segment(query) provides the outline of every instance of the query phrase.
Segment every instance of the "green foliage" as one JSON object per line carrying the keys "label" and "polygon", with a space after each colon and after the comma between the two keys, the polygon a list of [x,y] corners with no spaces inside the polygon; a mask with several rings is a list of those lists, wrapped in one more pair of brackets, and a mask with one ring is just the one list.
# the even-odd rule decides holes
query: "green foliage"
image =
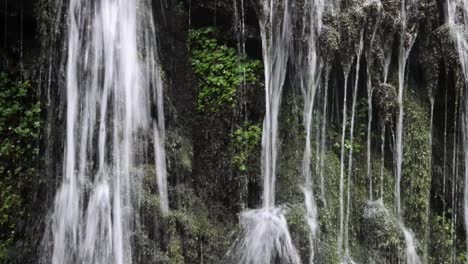
{"label": "green foliage", "polygon": [[189,44],[191,51],[191,63],[193,70],[199,81],[199,86],[197,102],[197,110],[204,112],[210,112],[215,113],[226,107],[233,107],[237,104],[236,94],[237,90],[243,82],[251,84],[258,84],[262,80],[258,77],[262,65],[260,60],[251,60],[238,57],[235,50],[219,43],[214,37],[215,32],[213,28],[203,28],[191,32],[189,38]]}
{"label": "green foliage", "polygon": [[456,255],[456,259],[457,263],[466,263],[466,262],[468,258],[465,251],[464,252],[464,248],[463,251],[459,252],[457,256]]}
{"label": "green foliage", "polygon": [[252,124],[249,122],[244,122],[243,126],[234,131],[231,137],[232,147],[234,152],[233,161],[232,161],[234,165],[239,171],[243,172],[247,171],[248,165],[248,161],[250,156],[258,153],[258,149],[261,143],[262,131],[261,126]]}
{"label": "green foliage", "polygon": [[169,241],[168,250],[168,256],[170,260],[169,263],[172,264],[180,264],[184,263],[184,259],[182,250],[182,246],[180,241],[179,238],[174,238]]}
{"label": "green foliage", "polygon": [[38,178],[37,171],[33,164],[37,164],[39,130],[41,125],[40,116],[40,105],[37,101],[32,87],[28,81],[20,82],[15,82],[5,73],[0,73],[0,184],[0,201],[2,201],[0,208],[0,261],[5,260],[8,248],[14,240],[15,234],[16,222],[25,216],[24,202],[23,198],[29,187],[37,185]]}
{"label": "green foliage", "polygon": [[430,256],[429,262],[439,264],[452,263],[451,255],[452,253],[452,231],[451,220],[439,215],[436,215],[430,218],[430,242],[431,240],[430,247],[431,247],[429,251]]}

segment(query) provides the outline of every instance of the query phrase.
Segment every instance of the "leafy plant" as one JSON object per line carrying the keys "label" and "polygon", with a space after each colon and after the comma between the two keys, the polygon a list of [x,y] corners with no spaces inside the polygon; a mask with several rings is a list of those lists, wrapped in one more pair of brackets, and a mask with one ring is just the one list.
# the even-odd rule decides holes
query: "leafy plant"
{"label": "leafy plant", "polygon": [[249,157],[254,153],[255,153],[261,142],[262,132],[260,125],[251,124],[250,122],[245,122],[243,126],[234,131],[234,132],[231,136],[232,142],[232,146],[234,151],[233,162],[234,165],[239,171],[244,172],[247,170]]}
{"label": "leafy plant", "polygon": [[37,181],[37,171],[34,164],[37,164],[39,131],[41,125],[40,118],[41,107],[34,94],[32,86],[28,81],[18,82],[14,82],[8,74],[4,73],[0,73],[0,182],[0,201],[2,201],[0,208],[0,261],[6,260],[8,248],[14,240],[17,221],[25,216],[24,202],[23,197],[25,197],[30,186],[34,186],[33,182]]}
{"label": "leafy plant", "polygon": [[258,84],[260,82],[259,73],[261,70],[261,62],[258,60],[254,60],[238,57],[235,50],[219,43],[214,37],[215,32],[213,28],[203,28],[191,32],[189,38],[189,45],[191,52],[191,63],[193,70],[199,81],[199,86],[197,102],[197,110],[205,112],[210,112],[214,113],[226,107],[233,107],[237,104],[236,93],[242,83]]}
{"label": "leafy plant", "polygon": [[431,263],[451,263],[452,260],[451,257],[453,246],[453,236],[452,231],[451,220],[443,216],[439,215],[435,215],[430,218],[430,242],[431,250],[428,252],[431,252],[430,257]]}

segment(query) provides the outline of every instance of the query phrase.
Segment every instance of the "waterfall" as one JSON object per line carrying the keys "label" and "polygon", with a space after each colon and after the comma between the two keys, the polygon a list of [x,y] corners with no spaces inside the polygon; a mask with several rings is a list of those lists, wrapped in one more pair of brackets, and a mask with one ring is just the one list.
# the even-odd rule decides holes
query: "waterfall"
{"label": "waterfall", "polygon": [[147,147],[153,141],[155,163],[161,210],[165,214],[168,210],[164,140],[165,136],[162,82],[157,57],[156,33],[149,1],[129,0],[112,0],[92,1],[70,0],[68,11],[66,78],[66,133],[62,183],[56,194],[52,218],[53,248],[51,263],[132,263],[131,237],[135,227],[135,217],[138,213],[140,187],[144,170],[139,166],[149,163],[145,160]]}
{"label": "waterfall", "polygon": [[265,102],[266,106],[265,117],[263,124],[262,137],[262,174],[264,182],[263,189],[263,207],[267,209],[274,207],[275,201],[276,165],[277,160],[278,130],[278,117],[286,71],[287,61],[289,53],[290,36],[291,30],[289,7],[289,1],[285,1],[282,5],[283,9],[283,15],[279,14],[279,6],[282,1],[271,0],[263,2],[263,14],[260,15],[260,24],[262,44],[262,53],[264,62],[265,86]]}
{"label": "waterfall", "polygon": [[371,74],[371,68],[373,64],[372,61],[372,54],[373,46],[377,30],[381,17],[382,6],[381,1],[377,0],[378,8],[378,16],[375,22],[373,32],[372,30],[372,35],[369,46],[369,49],[366,53],[367,66],[366,70],[367,76],[367,94],[368,114],[367,137],[367,176],[369,180],[369,198],[372,202],[373,198],[373,183],[371,163],[371,137],[372,127],[371,129],[372,121],[372,102],[373,90]]}
{"label": "waterfall", "polygon": [[[381,186],[380,197],[383,201],[384,193],[384,180],[385,158],[385,149],[386,127],[386,119],[384,116],[381,122],[381,159],[380,182]],[[384,55],[383,78],[383,84],[387,84],[387,79],[392,57],[392,45],[393,41],[389,41],[392,44],[384,45]],[[385,116],[385,112],[380,115]]]}
{"label": "waterfall", "polygon": [[245,211],[241,215],[241,233],[225,256],[226,263],[252,264],[289,263],[294,264],[302,262],[293,244],[282,209],[275,206],[275,191],[277,160],[278,134],[278,118],[289,53],[291,36],[290,5],[289,1],[275,0],[263,1],[259,15],[262,44],[262,52],[264,64],[265,86],[265,115],[262,133],[262,166],[263,188],[263,205],[261,209]]}
{"label": "waterfall", "polygon": [[[467,246],[468,244],[468,171],[468,99],[466,86],[468,83],[468,42],[464,35],[463,28],[468,26],[468,3],[465,1],[460,2],[451,0],[447,0],[447,18],[451,31],[452,36],[455,41],[464,78],[464,87],[463,112],[461,115],[462,137],[465,169],[464,174],[464,197],[463,206],[465,231],[467,235]],[[458,15],[457,8],[461,8],[463,16],[462,21],[458,21]],[[455,151],[454,153],[454,161],[455,159]],[[461,6],[457,6],[458,3]],[[468,251],[468,245],[466,250]]]}
{"label": "waterfall", "polygon": [[409,32],[414,29],[408,29],[408,21],[407,12],[417,8],[418,1],[414,0],[409,0],[409,2],[403,1],[401,3],[401,24],[398,71],[399,82],[398,91],[398,113],[396,125],[396,139],[395,143],[396,159],[396,178],[395,195],[396,211],[400,228],[401,228],[404,234],[406,246],[406,256],[408,264],[417,264],[421,263],[416,250],[416,243],[413,232],[404,226],[403,213],[401,207],[401,185],[403,158],[403,128],[404,106],[404,98],[406,65],[408,58],[416,39],[417,31]]}
{"label": "waterfall", "polygon": [[[315,200],[313,179],[311,170],[312,132],[312,127],[314,120],[315,109],[314,108],[316,95],[320,85],[321,65],[319,57],[318,41],[322,28],[322,19],[324,8],[324,0],[312,0],[310,1],[305,1],[303,8],[306,12],[302,20],[302,35],[298,55],[297,57],[299,61],[297,66],[301,90],[304,101],[303,119],[306,135],[306,139],[302,164],[302,175],[304,179],[304,184],[303,188],[306,210],[307,222],[311,231],[311,237],[310,242],[311,246],[310,261],[313,264],[314,252],[314,246],[319,227],[318,220],[317,204]],[[321,185],[322,198],[324,198],[323,175],[323,146],[317,149],[317,156],[322,155],[316,160],[320,163]],[[324,133],[325,125],[323,127],[322,131]],[[326,136],[322,133],[322,138]],[[326,102],[325,104],[325,112],[326,110]]]}
{"label": "waterfall", "polygon": [[[458,203],[458,198],[456,194],[458,191],[458,185],[456,180],[458,175],[458,139],[459,141],[458,133],[455,133],[455,136],[453,138],[452,163],[452,195],[451,200],[453,205]],[[457,234],[455,230],[456,228],[458,211],[456,206],[453,209],[453,217],[451,217],[451,224],[452,246],[452,263],[455,262],[457,250],[456,248]],[[459,113],[459,91],[457,91],[456,96],[454,109],[454,113],[455,117],[453,121],[453,127],[458,131],[458,127],[457,116]],[[447,115],[447,112],[444,113]],[[447,105],[445,108],[447,109]]]}
{"label": "waterfall", "polygon": [[380,179],[380,198],[383,202],[384,194],[384,180],[385,160],[385,139],[386,127],[385,120],[383,121],[381,121],[381,146],[380,148],[381,156]]}
{"label": "waterfall", "polygon": [[347,84],[349,75],[350,67],[344,71],[344,86],[343,105],[342,128],[341,140],[340,161],[340,178],[339,193],[340,197],[339,210],[339,230],[337,242],[337,250],[340,256],[342,256],[343,250],[343,242],[345,230],[344,227],[344,217],[345,219],[344,212],[344,164],[345,142],[346,132],[347,110]]}
{"label": "waterfall", "polygon": [[[0,71],[0,135],[0,174],[7,175],[0,180],[0,199],[5,201],[0,210],[0,261],[49,264],[114,263],[212,263],[241,264],[396,263],[461,262],[468,252],[468,0],[421,1],[415,0],[209,0],[205,1],[131,0],[3,0],[0,19],[5,22],[0,56],[6,64]],[[38,157],[31,166],[24,159],[25,148]]]}
{"label": "waterfall", "polygon": [[324,96],[323,99],[324,104],[322,114],[323,114],[322,119],[323,120],[321,128],[320,152],[320,166],[319,164],[320,172],[320,181],[321,199],[325,206],[327,205],[325,194],[325,187],[324,172],[325,168],[326,148],[326,141],[327,133],[326,135],[327,123],[327,114],[328,108],[327,110],[328,100],[328,84],[330,73],[330,67],[325,68],[325,73],[323,83]]}

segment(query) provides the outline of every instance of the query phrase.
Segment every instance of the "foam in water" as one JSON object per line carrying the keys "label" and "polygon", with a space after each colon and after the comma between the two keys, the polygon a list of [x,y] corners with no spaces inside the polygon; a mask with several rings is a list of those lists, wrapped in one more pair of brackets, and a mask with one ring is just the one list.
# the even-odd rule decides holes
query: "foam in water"
{"label": "foam in water", "polygon": [[292,263],[301,263],[299,256],[291,240],[286,220],[282,209],[278,208],[264,209],[252,210],[242,213],[240,222],[242,233],[235,242],[233,247],[227,254],[228,263],[251,264]]}
{"label": "foam in water", "polygon": [[407,228],[402,224],[404,223],[400,221],[399,223],[400,227],[403,232],[405,240],[406,246],[406,251],[405,249],[406,257],[406,263],[409,264],[418,264],[422,263],[417,253],[416,242],[414,238],[414,234]]}
{"label": "foam in water", "polygon": [[164,111],[160,70],[156,57],[156,36],[149,1],[129,0],[113,0],[91,1],[70,0],[68,11],[66,94],[66,133],[62,183],[56,194],[51,224],[53,245],[52,256],[48,263],[132,263],[131,238],[138,201],[140,174],[136,173],[138,165],[144,162],[146,149],[152,136],[162,213],[168,212],[164,142]]}

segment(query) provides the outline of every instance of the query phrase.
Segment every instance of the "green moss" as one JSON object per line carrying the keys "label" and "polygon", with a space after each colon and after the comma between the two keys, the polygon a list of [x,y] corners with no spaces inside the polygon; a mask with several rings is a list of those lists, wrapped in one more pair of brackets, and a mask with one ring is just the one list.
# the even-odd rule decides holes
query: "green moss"
{"label": "green moss", "polygon": [[396,89],[392,85],[386,84],[381,84],[375,88],[374,93],[374,97],[376,100],[378,105],[380,122],[384,122],[386,124],[392,122],[393,118],[396,113],[397,105],[397,93]]}
{"label": "green moss", "polygon": [[338,236],[337,223],[339,223],[339,194],[340,170],[340,161],[337,155],[331,151],[327,151],[325,154],[325,169],[324,167],[326,204],[324,202],[317,199],[319,207],[319,217],[320,229],[318,247],[317,257],[321,262],[319,263],[339,263],[339,258],[337,250],[337,238]]}
{"label": "green moss", "polygon": [[170,260],[169,263],[172,264],[183,264],[184,262],[184,258],[182,250],[182,246],[179,238],[177,237],[173,237],[170,241],[168,247],[168,255]]}
{"label": "green moss", "polygon": [[176,186],[175,194],[177,209],[172,210],[168,218],[168,230],[170,241],[177,240],[169,244],[173,246],[172,251],[182,253],[182,255],[173,253],[171,260],[178,261],[183,258],[183,263],[213,263],[222,258],[231,242],[227,233],[230,229],[231,225],[227,222],[213,219],[215,214],[207,209],[204,202],[195,194],[193,190],[183,185]]}
{"label": "green moss", "polygon": [[323,54],[322,58],[326,58],[326,60],[327,64],[331,64],[339,49],[339,45],[340,37],[339,33],[334,27],[329,25],[325,25],[320,36],[320,46],[319,46],[321,54]]}
{"label": "green moss", "polygon": [[304,179],[302,175],[301,165],[305,143],[305,131],[300,118],[298,118],[302,112],[298,106],[301,102],[293,96],[288,94],[283,97],[283,103],[281,111],[279,124],[281,124],[279,128],[280,139],[278,149],[278,160],[276,196],[277,204],[296,204],[304,202],[304,196],[301,187],[304,183]]}
{"label": "green moss", "polygon": [[309,259],[310,245],[310,236],[311,232],[306,218],[306,210],[303,203],[291,205],[287,208],[285,216],[286,218],[292,239],[294,242],[297,249],[301,255],[301,259],[305,260]]}
{"label": "green moss", "polygon": [[413,99],[405,100],[404,148],[404,152],[402,172],[402,204],[406,223],[415,233],[419,241],[425,241],[425,229],[428,224],[427,208],[429,205],[429,198],[431,182],[431,175],[430,138],[428,108],[423,106],[418,100]]}
{"label": "green moss", "polygon": [[340,26],[340,46],[339,50],[340,54],[340,58],[342,62],[343,69],[347,70],[350,68],[356,53],[356,49],[359,44],[361,31],[363,27],[364,12],[359,6],[351,8],[350,7],[347,11],[342,13],[339,18]]}
{"label": "green moss", "polygon": [[398,225],[396,218],[384,205],[382,200],[376,200],[378,201],[367,202],[364,210],[363,221],[364,237],[366,248],[372,254],[366,254],[379,263],[394,263],[398,260],[400,251],[399,249],[404,248],[405,244],[403,235]]}

